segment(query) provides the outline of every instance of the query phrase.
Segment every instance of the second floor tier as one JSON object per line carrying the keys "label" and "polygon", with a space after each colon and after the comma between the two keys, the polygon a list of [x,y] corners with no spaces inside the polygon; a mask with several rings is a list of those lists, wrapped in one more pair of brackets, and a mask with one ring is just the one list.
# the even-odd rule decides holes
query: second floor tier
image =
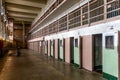
{"label": "second floor tier", "polygon": [[[47,23],[47,21],[42,22],[45,24],[42,24],[38,25],[38,26],[35,30],[30,33],[29,38],[30,39],[39,38],[37,37],[45,36],[58,33],[65,32],[65,31],[69,31],[82,28],[86,27],[90,27],[94,25],[111,21],[118,20],[120,19],[120,0],[85,0],[81,1],[80,2],[75,4],[65,11],[64,10],[60,10],[63,11],[61,14],[56,17],[57,16],[52,15],[51,14],[52,18],[47,18],[49,19]],[[64,7],[64,4],[63,5]]]}

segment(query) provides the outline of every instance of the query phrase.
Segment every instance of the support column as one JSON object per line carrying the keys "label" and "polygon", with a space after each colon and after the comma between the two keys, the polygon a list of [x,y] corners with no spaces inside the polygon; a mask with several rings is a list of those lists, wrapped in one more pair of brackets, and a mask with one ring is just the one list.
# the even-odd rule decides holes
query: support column
{"label": "support column", "polygon": [[24,22],[22,22],[23,28],[23,48],[25,48],[25,26]]}
{"label": "support column", "polygon": [[[1,18],[2,18],[0,14],[0,40],[2,37],[2,22]],[[2,0],[0,0],[0,10],[1,10]],[[0,12],[1,14],[1,11]]]}
{"label": "support column", "polygon": [[9,31],[7,32],[8,34],[9,39],[10,43],[9,42],[10,46],[8,47],[18,47],[17,43],[16,45],[16,40],[13,38],[15,37],[14,32],[15,31],[14,26],[14,19],[13,18],[9,18],[8,21],[8,27]]}

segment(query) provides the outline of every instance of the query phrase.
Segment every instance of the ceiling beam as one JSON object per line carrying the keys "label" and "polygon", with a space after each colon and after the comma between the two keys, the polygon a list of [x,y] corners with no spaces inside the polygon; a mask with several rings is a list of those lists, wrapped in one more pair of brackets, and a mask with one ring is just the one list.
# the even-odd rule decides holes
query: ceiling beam
{"label": "ceiling beam", "polygon": [[[14,21],[14,25],[18,24],[22,24],[23,21],[21,21],[17,20],[19,21],[15,20]],[[27,24],[31,25],[31,22],[27,21],[24,21],[26,25]]]}
{"label": "ceiling beam", "polygon": [[20,17],[29,18],[35,18],[37,16],[31,15],[19,14],[13,13],[9,13],[8,16]]}
{"label": "ceiling beam", "polygon": [[35,19],[30,19],[24,18],[14,18],[15,21],[22,21],[31,22]]}
{"label": "ceiling beam", "polygon": [[25,22],[29,22],[30,23],[34,20],[26,19],[15,18],[15,20],[14,18],[15,22],[18,21]]}
{"label": "ceiling beam", "polygon": [[41,11],[36,11],[32,10],[22,9],[14,7],[7,7],[9,6],[6,7],[8,11],[14,11],[19,12],[32,13],[37,14]]}
{"label": "ceiling beam", "polygon": [[7,5],[5,6],[12,7],[23,9],[27,9],[31,10],[31,9],[35,11],[40,11],[42,9],[40,8],[34,7],[32,6],[22,5],[9,3],[4,3]]}
{"label": "ceiling beam", "polygon": [[33,2],[46,4],[47,2],[47,0],[25,0],[23,1],[28,1]]}
{"label": "ceiling beam", "polygon": [[18,0],[5,0],[5,2],[10,3],[17,4],[30,6],[35,7],[41,8],[45,7],[45,4],[41,3],[37,3],[28,1]]}
{"label": "ceiling beam", "polygon": [[29,13],[23,12],[11,11],[8,10],[8,13],[12,13],[19,14],[31,15],[37,16],[37,14],[33,13]]}

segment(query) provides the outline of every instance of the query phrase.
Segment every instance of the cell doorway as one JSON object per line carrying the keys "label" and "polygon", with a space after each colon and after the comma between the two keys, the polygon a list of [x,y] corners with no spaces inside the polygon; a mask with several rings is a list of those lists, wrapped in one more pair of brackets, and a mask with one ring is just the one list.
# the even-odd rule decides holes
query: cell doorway
{"label": "cell doorway", "polygon": [[96,34],[98,35],[93,35],[93,69],[95,72],[102,73],[102,34]]}

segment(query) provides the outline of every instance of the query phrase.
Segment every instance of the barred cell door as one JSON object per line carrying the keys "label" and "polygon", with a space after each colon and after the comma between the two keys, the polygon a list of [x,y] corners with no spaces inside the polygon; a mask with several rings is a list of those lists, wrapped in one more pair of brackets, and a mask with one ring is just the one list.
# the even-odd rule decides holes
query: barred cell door
{"label": "barred cell door", "polygon": [[61,39],[60,41],[59,39],[59,50],[58,59],[62,61],[65,61],[65,39]]}
{"label": "barred cell door", "polygon": [[70,40],[70,63],[74,64],[74,37],[71,37]]}

